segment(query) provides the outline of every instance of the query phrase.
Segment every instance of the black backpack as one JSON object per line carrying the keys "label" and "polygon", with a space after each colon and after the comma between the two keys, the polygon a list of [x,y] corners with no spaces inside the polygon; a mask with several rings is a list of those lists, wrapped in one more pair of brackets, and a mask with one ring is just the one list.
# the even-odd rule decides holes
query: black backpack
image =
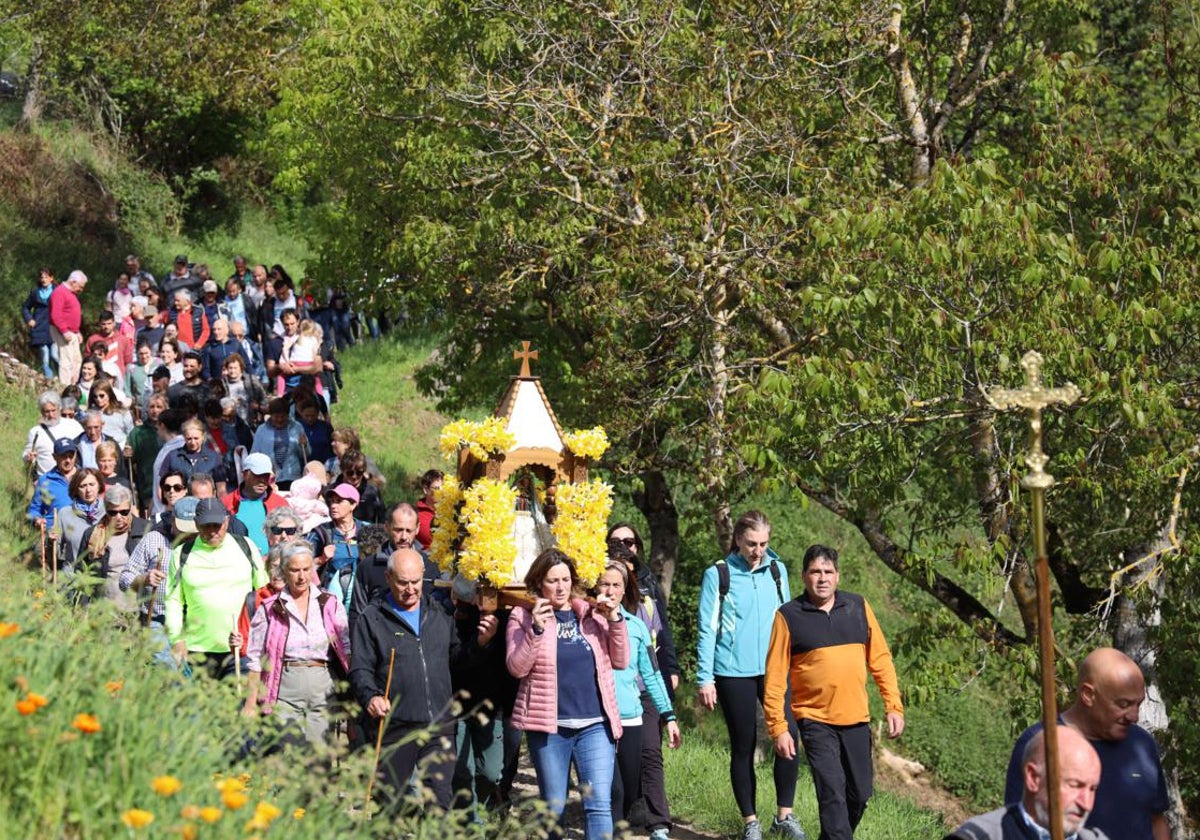
{"label": "black backpack", "polygon": [[[723,613],[725,601],[730,588],[730,573],[725,559],[721,559],[714,564],[718,574],[718,591],[719,599],[717,632],[719,637],[723,627]],[[784,604],[786,600],[782,592],[781,575],[777,562],[773,557],[770,561],[770,572],[774,581],[780,606]]]}

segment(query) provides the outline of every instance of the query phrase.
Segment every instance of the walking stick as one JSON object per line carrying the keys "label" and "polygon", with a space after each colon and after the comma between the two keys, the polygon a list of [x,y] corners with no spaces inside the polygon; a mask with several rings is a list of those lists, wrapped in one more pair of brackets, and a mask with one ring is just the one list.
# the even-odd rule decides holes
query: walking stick
{"label": "walking stick", "polygon": [[41,578],[44,585],[46,578],[46,530],[45,521],[39,522],[40,542]]}
{"label": "walking stick", "polygon": [[[153,612],[156,603],[158,591],[158,585],[152,586],[150,599],[144,621],[144,626],[149,627],[152,622]],[[166,560],[169,548],[165,547],[160,551],[158,567],[158,571],[164,571],[163,567],[166,565]]]}
{"label": "walking stick", "polygon": [[[385,716],[380,722],[377,737],[372,771],[368,779],[364,815],[369,816],[369,812],[373,785],[378,769],[381,753],[382,743],[387,717]],[[384,696],[390,701],[390,686],[392,681],[395,653],[394,647],[391,652]]]}
{"label": "walking stick", "polygon": [[[51,578],[52,586],[57,587],[58,557],[58,539],[52,540],[52,553]],[[54,519],[52,526],[52,530],[56,524],[57,514],[55,510]]]}
{"label": "walking stick", "polygon": [[[240,652],[238,648],[231,646],[231,650],[233,654],[235,669],[235,680],[237,697],[240,697],[242,693],[241,680],[241,671]],[[233,617],[233,632],[236,632],[238,628],[238,615],[236,612]]]}

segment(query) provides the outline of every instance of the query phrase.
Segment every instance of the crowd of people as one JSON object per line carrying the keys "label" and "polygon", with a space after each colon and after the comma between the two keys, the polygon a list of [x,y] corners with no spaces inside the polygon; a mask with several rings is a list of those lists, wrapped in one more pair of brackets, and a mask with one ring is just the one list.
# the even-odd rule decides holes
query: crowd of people
{"label": "crowd of people", "polygon": [[[380,802],[386,809],[471,807],[477,818],[510,802],[520,749],[526,749],[550,813],[561,817],[575,772],[589,839],[607,838],[638,814],[651,840],[666,840],[672,830],[662,749],[679,747],[683,736],[672,705],[681,675],[666,597],[646,558],[646,545],[632,523],[616,523],[607,531],[608,564],[592,591],[584,592],[572,557],[552,547],[536,557],[524,581],[529,599],[508,609],[482,610],[471,582],[448,579],[427,557],[440,471],[427,470],[410,499],[394,499],[355,431],[329,420],[341,381],[335,353],[354,340],[348,301],[334,294],[318,307],[277,264],[271,270],[238,257],[223,288],[183,255],[160,284],[130,255],[85,339],[80,296],[89,279],[76,270],[61,284],[44,268],[23,310],[46,377],[57,377],[62,388],[42,392],[23,456],[35,481],[27,517],[40,534],[43,570],[64,581],[81,602],[107,599],[159,641],[162,665],[226,679],[248,675],[242,714],[277,726],[279,748],[380,748]],[[816,788],[821,840],[847,840],[861,822],[874,786],[867,674],[880,688],[889,738],[905,731],[904,709],[893,658],[868,601],[841,589],[837,550],[811,545],[801,563],[802,590],[793,598],[787,564],[771,549],[768,517],[752,510],[736,521],[729,552],[704,572],[699,600],[696,686],[700,707],[722,713],[729,737],[729,777],[745,840],[761,840],[754,761],[759,705],[775,749],[773,833],[788,840],[807,837],[792,807],[802,756]],[[1062,715],[1064,824],[1070,837],[1168,840],[1165,785],[1154,741],[1135,724],[1145,693],[1140,670],[1123,654],[1105,649],[1083,661],[1077,702]],[[1039,838],[1048,836],[1044,738],[1034,728],[1015,746],[1004,808],[970,821],[948,838]]]}

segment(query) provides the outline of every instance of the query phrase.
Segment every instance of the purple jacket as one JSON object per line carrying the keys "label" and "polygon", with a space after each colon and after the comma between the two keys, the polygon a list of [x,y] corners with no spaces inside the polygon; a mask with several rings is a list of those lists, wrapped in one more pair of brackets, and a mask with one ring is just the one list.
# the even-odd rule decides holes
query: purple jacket
{"label": "purple jacket", "polygon": [[[507,624],[507,649],[506,661],[509,672],[520,681],[512,717],[513,725],[519,730],[557,733],[557,640],[556,623],[553,615],[541,634],[533,632],[531,612],[523,607],[515,607]],[[580,629],[593,650],[603,710],[615,739],[622,735],[613,670],[626,668],[629,663],[628,638],[625,621],[611,623],[603,616],[596,617],[589,602],[574,598],[570,604],[579,619]]]}
{"label": "purple jacket", "polygon": [[[291,618],[277,593],[265,601],[258,608],[265,611],[267,622],[267,633],[263,651],[263,680],[266,687],[266,695],[259,702],[267,707],[272,707],[277,700],[283,670],[284,656]],[[339,600],[328,593],[322,592],[316,597],[322,613],[323,623],[335,654],[344,674],[349,672],[349,654],[347,646],[348,624],[345,612]]]}

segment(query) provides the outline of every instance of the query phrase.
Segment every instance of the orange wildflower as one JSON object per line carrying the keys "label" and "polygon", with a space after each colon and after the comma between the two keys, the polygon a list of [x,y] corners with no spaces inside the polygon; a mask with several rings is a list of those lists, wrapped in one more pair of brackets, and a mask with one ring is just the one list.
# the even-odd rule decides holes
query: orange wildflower
{"label": "orange wildflower", "polygon": [[182,806],[180,814],[183,819],[193,820],[199,818],[201,815],[201,809],[197,806],[193,804]]}
{"label": "orange wildflower", "polygon": [[27,698],[16,701],[16,707],[18,712],[23,716],[31,715],[37,711],[39,705]]}
{"label": "orange wildflower", "polygon": [[18,623],[0,622],[0,639],[7,638],[16,634],[20,631],[20,627]]}
{"label": "orange wildflower", "polygon": [[40,709],[48,705],[49,701],[45,696],[35,692],[28,692],[26,699],[35,704],[36,707]]}
{"label": "orange wildflower", "polygon": [[124,680],[109,680],[105,686],[106,690],[111,696],[115,696],[120,693],[124,686]]}
{"label": "orange wildflower", "polygon": [[195,840],[198,836],[198,829],[193,824],[184,824],[177,830],[183,840]]}
{"label": "orange wildflower", "polygon": [[153,822],[155,818],[153,813],[142,809],[133,808],[126,811],[121,815],[121,821],[130,828],[135,830],[143,828]]}
{"label": "orange wildflower", "polygon": [[237,810],[247,804],[249,797],[244,793],[237,791],[230,790],[222,793],[221,799],[226,808],[230,810]]}
{"label": "orange wildflower", "polygon": [[151,786],[155,793],[164,797],[171,797],[182,789],[182,784],[178,778],[168,775],[155,777],[151,782]]}
{"label": "orange wildflower", "polygon": [[200,809],[198,816],[202,820],[207,823],[215,823],[222,817],[223,813],[220,809],[214,806],[207,806]]}
{"label": "orange wildflower", "polygon": [[72,722],[71,726],[84,734],[93,734],[100,731],[102,727],[97,717],[89,713],[80,713],[75,716]]}

